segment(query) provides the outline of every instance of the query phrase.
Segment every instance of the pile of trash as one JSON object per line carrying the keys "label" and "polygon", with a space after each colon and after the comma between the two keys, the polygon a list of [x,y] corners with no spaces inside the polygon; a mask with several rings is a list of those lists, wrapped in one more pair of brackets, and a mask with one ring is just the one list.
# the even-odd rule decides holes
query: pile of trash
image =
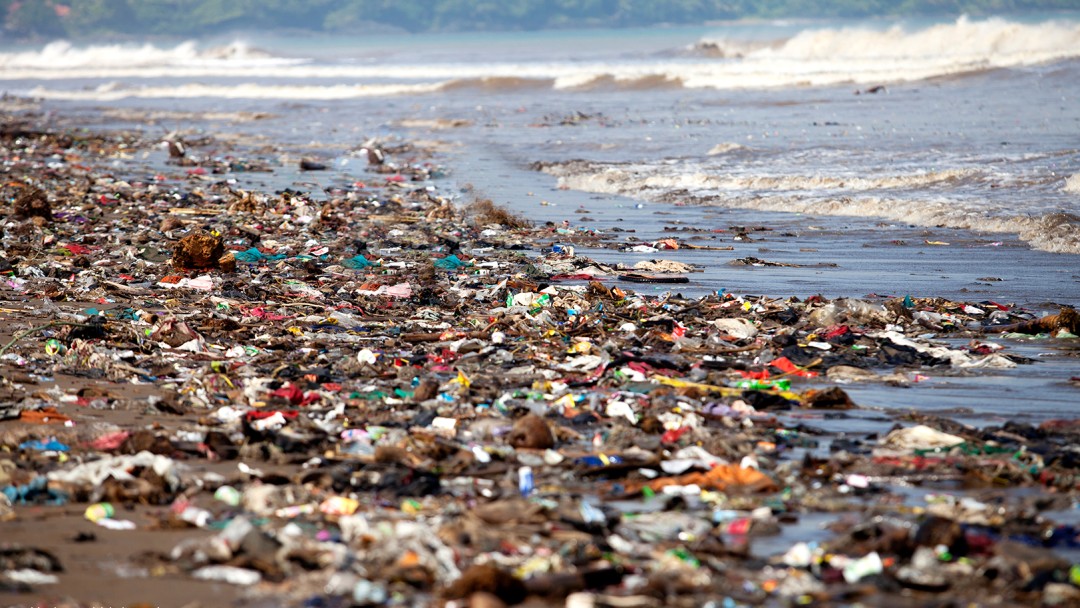
{"label": "pile of trash", "polygon": [[[8,117],[0,141],[4,163],[0,370],[0,532],[44,508],[81,519],[96,540],[187,529],[192,534],[171,546],[133,556],[126,576],[229,583],[260,605],[632,606],[1000,603],[1065,606],[1080,600],[1079,531],[1044,514],[1077,508],[1080,419],[976,428],[931,415],[899,417],[881,435],[849,435],[815,426],[862,409],[842,388],[853,382],[905,387],[928,374],[961,376],[1031,363],[1009,350],[1009,336],[1038,334],[1074,341],[1080,328],[1071,307],[1044,318],[1006,304],[919,298],[806,300],[718,294],[696,299],[636,293],[618,278],[695,271],[688,263],[658,260],[633,268],[612,267],[577,255],[557,227],[507,221],[488,205],[458,207],[435,187],[440,168],[422,150],[364,145],[355,152],[370,161],[369,178],[321,192],[244,190],[226,177],[241,167],[273,167],[265,158],[199,157],[199,145],[162,147],[139,134],[50,132],[26,117]],[[64,542],[44,532],[34,547],[0,540],[0,591],[96,602],[64,589]],[[108,161],[145,149],[161,155],[160,175],[125,174]],[[326,169],[307,159],[304,171]]]}

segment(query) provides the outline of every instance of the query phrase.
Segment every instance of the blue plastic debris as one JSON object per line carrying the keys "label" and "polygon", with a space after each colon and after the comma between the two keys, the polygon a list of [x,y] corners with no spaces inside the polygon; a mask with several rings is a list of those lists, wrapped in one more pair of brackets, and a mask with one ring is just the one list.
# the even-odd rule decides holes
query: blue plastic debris
{"label": "blue plastic debris", "polygon": [[264,254],[256,248],[250,248],[247,250],[234,252],[234,257],[238,262],[255,263],[265,261],[276,261],[288,257],[284,254]]}
{"label": "blue plastic debris", "polygon": [[351,269],[361,269],[373,266],[376,264],[366,259],[365,255],[357,255],[344,261],[343,265]]}
{"label": "blue plastic debris", "polygon": [[589,455],[575,459],[575,463],[591,467],[596,467],[609,466],[613,464],[619,464],[623,463],[623,459],[619,456]]}
{"label": "blue plastic debris", "polygon": [[469,264],[461,260],[455,255],[450,255],[435,261],[434,266],[441,269],[450,270],[456,270]]}
{"label": "blue plastic debris", "polygon": [[0,488],[0,492],[13,504],[47,504],[58,505],[65,504],[69,498],[65,492],[49,488],[47,477],[40,476],[23,485],[11,485]]}
{"label": "blue plastic debris", "polygon": [[53,438],[49,438],[47,441],[43,440],[27,441],[22,443],[18,446],[20,450],[55,451],[64,452],[69,451],[69,446],[59,442]]}

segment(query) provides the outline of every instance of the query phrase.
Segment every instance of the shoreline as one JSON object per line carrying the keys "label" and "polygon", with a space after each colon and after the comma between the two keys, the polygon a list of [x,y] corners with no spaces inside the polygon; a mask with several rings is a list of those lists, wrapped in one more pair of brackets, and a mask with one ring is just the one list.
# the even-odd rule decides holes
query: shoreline
{"label": "shoreline", "polygon": [[[335,603],[495,605],[524,602],[528,605],[659,605],[787,602],[916,604],[947,599],[1032,603],[1080,598],[1075,512],[1079,463],[1071,451],[1080,423],[1050,418],[972,427],[913,403],[909,411],[865,407],[859,394],[910,392],[933,400],[921,383],[998,380],[998,369],[1038,366],[1034,350],[1056,352],[1048,375],[1067,387],[1079,381],[1060,375],[1077,356],[1077,337],[988,336],[980,326],[1032,320],[1024,309],[934,298],[797,298],[716,294],[695,298],[656,294],[616,278],[630,269],[564,253],[529,256],[565,236],[546,226],[506,227],[520,219],[496,206],[455,206],[439,191],[441,158],[403,141],[383,142],[384,162],[369,165],[362,183],[336,180],[323,201],[300,189],[276,193],[244,190],[229,177],[291,173],[212,136],[188,142],[183,156],[168,158],[154,134],[44,133],[30,120],[20,144],[9,116],[0,135],[7,159],[2,330],[4,473],[0,485],[18,504],[0,507],[0,536],[22,542],[5,557],[0,599],[9,604],[169,603],[150,594],[240,605],[297,605],[316,595]],[[110,530],[82,517],[87,507],[108,502],[135,530]],[[112,478],[97,479],[86,464],[112,457]],[[51,573],[38,548],[70,571]],[[72,568],[79,552],[102,569]],[[124,560],[130,541],[146,549],[136,560]],[[360,163],[372,157],[358,146],[346,152]]]}
{"label": "shoreline", "polygon": [[[1080,275],[1072,270],[1077,254],[1038,251],[1016,235],[940,226],[920,226],[877,218],[833,216],[650,201],[617,194],[603,194],[561,189],[553,176],[514,168],[514,157],[500,158],[497,150],[469,149],[451,159],[454,177],[461,182],[480,182],[488,172],[512,179],[491,180],[475,194],[489,198],[534,221],[558,225],[566,219],[581,236],[553,234],[545,243],[575,245],[581,253],[609,264],[630,264],[667,256],[695,265],[701,272],[690,274],[690,285],[675,290],[696,298],[722,289],[730,293],[755,293],[775,297],[824,295],[830,297],[861,297],[875,293],[890,297],[917,296],[1012,303],[1040,311],[1054,311],[1061,305],[1072,305],[1080,291]],[[685,246],[720,246],[726,250],[634,251],[632,247],[674,238]],[[594,229],[604,235],[598,239],[589,237]],[[760,263],[741,263],[756,258]]]}

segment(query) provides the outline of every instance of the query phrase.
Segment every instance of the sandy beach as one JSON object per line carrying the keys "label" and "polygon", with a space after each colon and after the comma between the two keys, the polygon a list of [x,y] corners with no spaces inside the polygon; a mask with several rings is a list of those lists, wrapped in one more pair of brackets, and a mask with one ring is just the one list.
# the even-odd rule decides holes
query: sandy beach
{"label": "sandy beach", "polygon": [[[867,247],[868,266],[848,275],[851,254],[825,250],[839,239],[881,240],[873,231],[774,229],[759,211],[678,216],[679,224],[635,222],[636,207],[593,210],[600,231],[562,207],[531,207],[536,193],[524,190],[510,210],[446,175],[454,153],[403,138],[361,139],[335,150],[249,138],[258,120],[222,121],[217,132],[178,132],[164,138],[154,121],[61,112],[22,102],[7,109],[0,138],[5,164],[0,312],[0,604],[16,606],[528,605],[532,606],[821,605],[1071,605],[1080,600],[1074,404],[1078,331],[1071,300],[1030,302],[1015,283],[993,275],[994,257],[1038,255],[1017,240],[958,231],[917,227],[887,233],[895,249],[921,248],[932,261],[915,279],[893,283],[919,292],[875,294],[865,283],[903,263]],[[1032,281],[1076,280],[1075,267],[1032,268]],[[946,269],[964,243],[986,266]],[[831,276],[828,289],[813,289],[820,272]]]}

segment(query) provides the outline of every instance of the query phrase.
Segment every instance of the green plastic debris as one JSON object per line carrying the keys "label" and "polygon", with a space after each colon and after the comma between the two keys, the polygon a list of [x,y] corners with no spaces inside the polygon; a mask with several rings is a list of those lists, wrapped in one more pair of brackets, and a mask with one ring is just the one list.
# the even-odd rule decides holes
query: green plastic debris
{"label": "green plastic debris", "polygon": [[757,380],[744,380],[736,383],[734,387],[746,390],[777,390],[786,391],[790,390],[790,382],[787,378],[769,381]]}
{"label": "green plastic debris", "polygon": [[667,553],[683,562],[688,564],[696,568],[701,566],[700,561],[684,548],[680,547],[680,548],[669,550]]}

